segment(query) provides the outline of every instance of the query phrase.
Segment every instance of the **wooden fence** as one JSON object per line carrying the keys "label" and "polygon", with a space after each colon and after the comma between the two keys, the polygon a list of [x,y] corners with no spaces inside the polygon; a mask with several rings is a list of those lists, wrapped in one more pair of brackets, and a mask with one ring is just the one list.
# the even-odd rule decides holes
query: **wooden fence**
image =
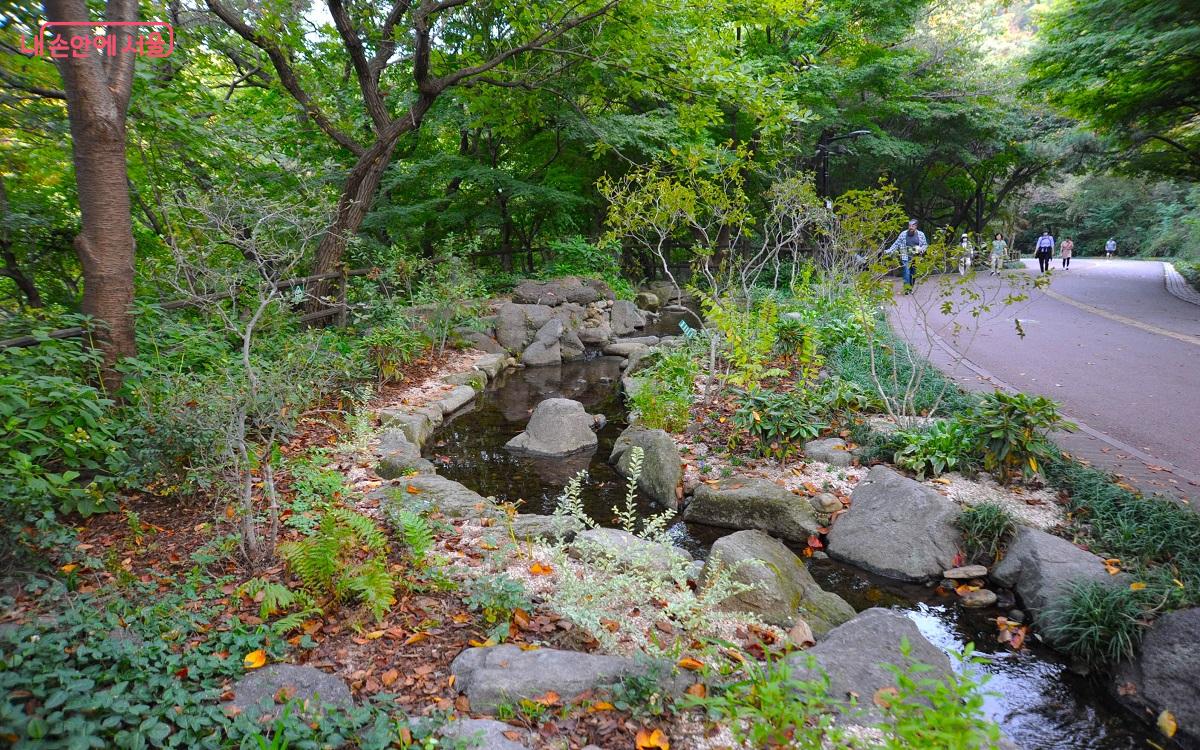
{"label": "wooden fence", "polygon": [[[301,277],[285,280],[275,285],[276,290],[280,290],[308,284],[313,282],[338,279],[337,301],[329,307],[299,316],[300,322],[306,323],[337,315],[336,325],[345,326],[348,308],[346,302],[347,278],[354,276],[364,276],[369,274],[375,269],[363,268]],[[27,335],[0,341],[0,349],[37,345],[47,338],[52,339],[63,339],[80,337],[88,334],[87,327],[73,327],[53,331],[39,336]],[[171,301],[159,306],[164,310],[181,309],[232,298],[238,293],[234,289],[227,292],[212,294],[192,299]]]}

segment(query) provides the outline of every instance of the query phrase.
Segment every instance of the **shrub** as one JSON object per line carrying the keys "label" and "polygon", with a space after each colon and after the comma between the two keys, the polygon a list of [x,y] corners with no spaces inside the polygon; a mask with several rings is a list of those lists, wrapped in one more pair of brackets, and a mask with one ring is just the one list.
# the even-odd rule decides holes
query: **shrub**
{"label": "shrub", "polygon": [[410,363],[431,345],[428,338],[413,320],[401,319],[391,323],[375,327],[362,337],[362,343],[381,385],[401,381],[403,367]]}
{"label": "shrub", "polygon": [[739,394],[738,407],[734,414],[733,421],[739,432],[735,432],[731,439],[731,450],[740,439],[740,431],[748,434],[753,442],[754,451],[758,455],[784,459],[795,449],[795,443],[816,438],[828,425],[821,422],[802,391],[777,392],[764,390],[753,390]]}
{"label": "shrub", "polygon": [[959,469],[970,462],[975,444],[973,432],[957,420],[947,420],[934,423],[926,429],[899,431],[898,436],[903,445],[894,455],[894,463],[917,474],[918,478],[923,480],[926,475],[937,476],[944,472]]}
{"label": "shrub", "polygon": [[972,559],[983,559],[990,563],[996,560],[1002,547],[1016,528],[1016,522],[1012,515],[1001,505],[990,501],[963,508],[956,520],[956,526],[962,531],[965,548]]}
{"label": "shrub", "polygon": [[[874,343],[865,343],[858,338],[850,339],[833,349],[829,361],[830,368],[846,380],[856,383],[865,391],[874,394],[896,406],[903,406],[907,416],[933,416],[937,414],[954,415],[968,410],[973,404],[973,398],[962,391],[938,370],[914,352],[885,325],[876,325]],[[874,351],[874,374],[872,370],[872,347]]]}
{"label": "shrub", "polygon": [[765,378],[785,375],[785,371],[767,366],[776,344],[776,325],[780,316],[777,302],[769,297],[740,306],[737,301],[728,298],[718,299],[702,296],[702,303],[707,318],[719,332],[723,355],[732,367],[725,380],[735,386],[748,388],[756,385]]}
{"label": "shrub", "polygon": [[[974,644],[968,644],[963,654],[952,654],[964,667],[943,677],[932,677],[930,666],[918,664],[905,668],[890,665],[886,668],[895,677],[896,689],[891,695],[875,695],[874,701],[882,706],[886,721],[881,726],[885,735],[884,747],[890,750],[923,750],[928,747],[943,750],[979,750],[998,747],[1000,732],[997,726],[983,715],[984,699],[981,689],[991,677],[979,669],[983,661],[974,656]],[[910,652],[909,645],[906,641],[900,647],[907,661]]]}
{"label": "shrub", "polygon": [[598,278],[604,281],[612,288],[618,299],[632,299],[634,295],[633,285],[621,274],[619,245],[612,243],[605,245],[597,245],[590,243],[582,236],[575,236],[549,242],[550,260],[539,271],[539,278],[550,279],[565,276],[578,276]]}
{"label": "shrub", "polygon": [[688,424],[698,366],[685,347],[656,352],[654,363],[637,375],[637,388],[629,398],[631,410],[638,413],[641,422],[651,429],[663,429],[669,432],[681,432]]}
{"label": "shrub", "polygon": [[1143,635],[1145,612],[1141,594],[1125,586],[1093,581],[1074,584],[1066,597],[1054,605],[1045,615],[1046,622],[1050,623],[1047,630],[1068,654],[1090,667],[1099,668],[1115,664],[1133,655]]}
{"label": "shrub", "polygon": [[516,610],[520,609],[527,612],[532,609],[532,603],[523,584],[505,574],[499,574],[472,579],[467,583],[464,601],[471,610],[481,613],[490,626],[489,637],[501,642],[510,635],[510,622]]}
{"label": "shrub", "polygon": [[1054,453],[1047,434],[1055,429],[1074,429],[1074,425],[1064,420],[1059,413],[1057,403],[1044,397],[1020,393],[1012,394],[996,391],[986,395],[972,410],[969,416],[970,423],[979,436],[981,453],[985,469],[995,472],[1005,481],[1015,472],[1020,471],[1026,478],[1040,472],[1039,461],[1043,462]]}
{"label": "shrub", "polygon": [[388,547],[385,535],[370,518],[344,508],[331,508],[325,512],[314,533],[305,539],[281,543],[278,550],[290,569],[315,598],[330,597],[337,601],[358,599],[368,608],[377,620],[381,620],[395,602],[396,583],[388,569],[387,558]]}

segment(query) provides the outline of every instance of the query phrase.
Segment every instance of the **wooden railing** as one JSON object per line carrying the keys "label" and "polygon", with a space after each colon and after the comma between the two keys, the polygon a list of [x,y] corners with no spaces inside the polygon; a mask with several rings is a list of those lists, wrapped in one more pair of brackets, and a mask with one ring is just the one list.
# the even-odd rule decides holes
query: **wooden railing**
{"label": "wooden railing", "polygon": [[[318,281],[338,279],[337,294],[337,302],[329,307],[299,316],[299,322],[307,323],[337,315],[336,325],[342,326],[346,324],[348,308],[346,302],[347,278],[354,276],[362,276],[370,274],[374,269],[370,268],[362,268],[301,277],[285,280],[274,285],[277,290],[286,289]],[[87,327],[72,327],[52,331],[47,334],[22,336],[0,341],[0,349],[31,346],[37,345],[46,339],[64,339],[80,337],[88,334]],[[238,293],[235,289],[227,292],[211,294],[191,299],[170,301],[162,304],[160,308],[164,310],[181,309],[232,298]]]}

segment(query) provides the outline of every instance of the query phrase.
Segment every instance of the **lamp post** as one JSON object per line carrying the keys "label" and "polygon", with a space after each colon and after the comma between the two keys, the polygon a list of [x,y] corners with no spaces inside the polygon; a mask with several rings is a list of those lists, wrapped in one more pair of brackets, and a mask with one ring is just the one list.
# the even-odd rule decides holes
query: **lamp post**
{"label": "lamp post", "polygon": [[816,151],[819,161],[819,166],[817,186],[817,192],[820,197],[828,197],[828,174],[829,156],[832,150],[832,144],[843,140],[854,139],[872,133],[868,130],[855,130],[841,135],[830,137],[821,137],[816,146]]}

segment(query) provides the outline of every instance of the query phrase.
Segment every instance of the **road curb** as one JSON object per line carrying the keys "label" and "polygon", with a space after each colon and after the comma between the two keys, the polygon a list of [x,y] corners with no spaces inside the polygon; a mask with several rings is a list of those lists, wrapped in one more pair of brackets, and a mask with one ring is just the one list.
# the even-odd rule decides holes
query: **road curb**
{"label": "road curb", "polygon": [[1167,291],[1172,295],[1191,304],[1200,305],[1200,293],[1188,283],[1186,279],[1177,271],[1171,262],[1162,262],[1164,273],[1164,281]]}

